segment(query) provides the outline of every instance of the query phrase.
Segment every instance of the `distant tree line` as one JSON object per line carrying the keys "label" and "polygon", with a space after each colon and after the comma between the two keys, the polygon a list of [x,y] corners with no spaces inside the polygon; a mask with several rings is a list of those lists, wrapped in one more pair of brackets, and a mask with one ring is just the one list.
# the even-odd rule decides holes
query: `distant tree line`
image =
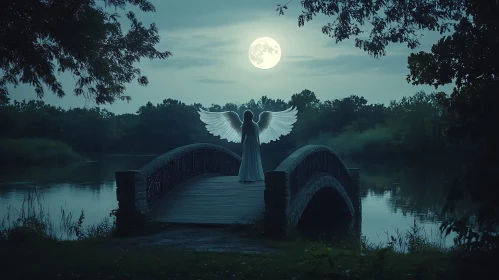
{"label": "distant tree line", "polygon": [[200,104],[187,105],[178,100],[166,99],[161,103],[155,105],[150,102],[140,107],[135,114],[116,114],[100,108],[73,108],[67,110],[50,105],[40,100],[4,102],[0,106],[0,137],[5,139],[40,138],[63,142],[80,154],[91,155],[106,153],[160,154],[180,146],[193,143],[208,142],[219,144],[240,153],[239,145],[227,142],[209,134],[200,120],[197,111],[200,107],[212,111],[237,111],[241,116],[244,110],[249,109],[254,112],[256,122],[259,113],[265,110],[278,111],[295,105],[298,109],[298,120],[291,134],[283,137],[277,142],[273,142],[262,147],[264,156],[278,160],[269,164],[273,166],[298,147],[308,143],[327,144],[346,157],[381,160],[397,157],[414,158],[447,154],[455,150],[458,146],[447,141],[444,128],[448,116],[438,100],[444,93],[427,94],[423,92],[391,102],[388,106],[381,104],[371,104],[363,97],[353,95],[345,98],[320,101],[312,91],[306,89],[293,95],[289,101],[269,98],[265,96],[239,105],[232,103],[221,105],[214,104],[207,109]]}

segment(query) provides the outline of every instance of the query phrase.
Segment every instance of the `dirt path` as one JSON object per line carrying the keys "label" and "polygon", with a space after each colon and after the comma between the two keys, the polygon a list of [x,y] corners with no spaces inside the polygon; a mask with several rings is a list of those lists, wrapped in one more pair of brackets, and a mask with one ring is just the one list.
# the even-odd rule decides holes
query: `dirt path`
{"label": "dirt path", "polygon": [[164,245],[176,248],[192,250],[205,251],[230,252],[260,253],[273,252],[278,252],[278,249],[267,244],[260,240],[246,236],[240,231],[231,230],[220,228],[213,228],[191,227],[183,226],[185,227],[175,227],[170,229],[166,229],[162,232],[144,236],[129,238],[117,239],[110,242],[107,246],[116,249],[126,250],[151,247],[151,246]]}

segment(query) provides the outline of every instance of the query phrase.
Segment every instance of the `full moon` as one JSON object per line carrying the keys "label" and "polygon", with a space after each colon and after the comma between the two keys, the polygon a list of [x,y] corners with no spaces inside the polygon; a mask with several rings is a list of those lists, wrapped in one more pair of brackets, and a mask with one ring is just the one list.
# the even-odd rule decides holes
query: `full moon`
{"label": "full moon", "polygon": [[281,50],[279,45],[274,39],[267,37],[260,37],[251,44],[248,52],[248,56],[251,63],[256,67],[260,69],[268,69],[272,68],[277,65],[280,60],[281,56]]}

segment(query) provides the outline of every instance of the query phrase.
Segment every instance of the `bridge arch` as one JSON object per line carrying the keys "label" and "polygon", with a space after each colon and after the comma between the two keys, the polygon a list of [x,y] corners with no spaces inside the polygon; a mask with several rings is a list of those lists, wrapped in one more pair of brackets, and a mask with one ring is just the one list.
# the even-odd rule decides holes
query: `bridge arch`
{"label": "bridge arch", "polygon": [[339,196],[342,203],[339,207],[350,216],[353,217],[355,213],[355,210],[351,200],[344,188],[335,178],[327,173],[321,173],[319,173],[312,177],[301,190],[294,200],[290,202],[287,213],[288,225],[291,228],[295,228],[302,217],[306,208],[307,208],[316,194],[320,191],[324,191],[324,189],[331,189],[338,196]]}
{"label": "bridge arch", "polygon": [[348,169],[338,155],[331,148],[321,145],[307,145],[297,150],[287,158],[273,171],[266,173],[265,186],[265,230],[268,235],[279,237],[285,236],[291,228],[295,228],[309,203],[317,192],[325,188],[332,188],[342,199],[348,213],[352,216],[360,212],[360,203],[358,169]]}
{"label": "bridge arch", "polygon": [[198,143],[179,147],[159,156],[138,170],[119,171],[115,173],[117,188],[117,197],[119,210],[126,216],[127,214],[132,215],[137,212],[143,214],[147,213],[156,202],[178,184],[187,179],[203,173],[216,173],[228,176],[233,176],[238,174],[239,169],[241,162],[241,158],[233,152],[221,146],[208,143]]}

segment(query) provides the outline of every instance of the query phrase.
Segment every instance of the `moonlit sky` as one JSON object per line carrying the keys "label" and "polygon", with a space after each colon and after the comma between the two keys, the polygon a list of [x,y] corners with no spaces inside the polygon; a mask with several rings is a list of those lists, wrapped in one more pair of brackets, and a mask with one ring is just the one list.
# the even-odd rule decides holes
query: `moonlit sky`
{"label": "moonlit sky", "polygon": [[[393,45],[388,47],[387,56],[377,59],[354,47],[353,39],[337,44],[321,32],[322,25],[331,20],[323,16],[319,17],[299,28],[296,20],[302,9],[298,0],[292,1],[285,15],[279,16],[275,7],[288,1],[268,0],[235,1],[231,0],[191,0],[173,1],[151,0],[157,9],[155,13],[137,12],[137,17],[145,24],[156,23],[162,40],[157,46],[160,51],[169,50],[174,55],[166,60],[142,60],[139,65],[143,74],[149,78],[149,85],[143,88],[135,82],[127,86],[126,93],[132,97],[132,102],[118,101],[111,105],[100,106],[116,113],[135,113],[139,107],[151,101],[154,105],[169,97],[189,104],[200,103],[206,106],[231,102],[238,104],[259,98],[263,95],[288,101],[292,94],[308,89],[314,91],[319,99],[327,100],[345,97],[353,94],[363,96],[371,103],[385,103],[420,91],[433,92],[434,88],[427,86],[411,86],[405,79],[409,71],[407,67],[407,58],[410,52],[406,45]],[[254,67],[248,59],[248,48],[255,39],[266,36],[275,39],[281,47],[282,55],[280,62],[274,68],[263,70]],[[73,96],[75,80],[68,74],[63,74],[59,77],[67,94],[62,100],[46,89],[44,99],[47,103],[65,108],[76,107],[92,107],[96,105],[84,98]],[[34,89],[28,85],[22,85],[16,88],[9,87],[10,97],[15,100],[36,99]],[[413,51],[429,51],[431,47],[441,36],[435,33],[424,32],[420,48]],[[449,94],[451,86],[440,88]],[[123,28],[127,28],[129,22],[125,20]]]}

